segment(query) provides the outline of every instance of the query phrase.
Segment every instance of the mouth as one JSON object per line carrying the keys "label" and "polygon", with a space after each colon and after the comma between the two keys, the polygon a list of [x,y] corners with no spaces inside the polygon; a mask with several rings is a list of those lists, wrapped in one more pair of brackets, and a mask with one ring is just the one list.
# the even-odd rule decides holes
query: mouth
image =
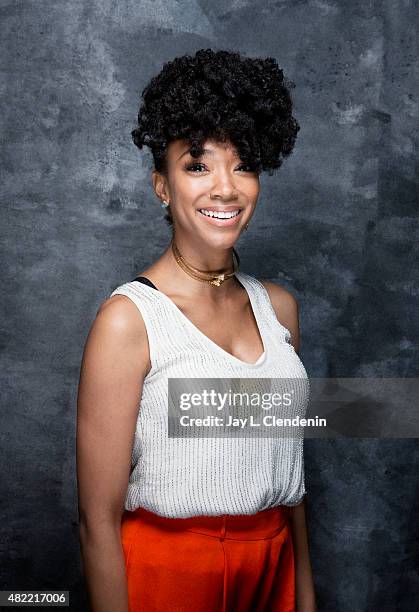
{"label": "mouth", "polygon": [[209,208],[198,209],[198,213],[202,216],[209,222],[217,226],[229,226],[233,225],[238,222],[241,214],[242,214],[243,208],[235,207],[237,208],[227,208],[223,209]]}

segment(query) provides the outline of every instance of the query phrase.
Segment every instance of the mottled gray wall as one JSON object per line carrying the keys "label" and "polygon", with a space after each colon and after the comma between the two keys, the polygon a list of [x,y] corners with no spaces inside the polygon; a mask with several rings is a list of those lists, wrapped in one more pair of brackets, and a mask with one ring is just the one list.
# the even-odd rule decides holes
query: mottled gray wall
{"label": "mottled gray wall", "polygon": [[[130,141],[141,89],[166,59],[204,47],[224,48],[258,56],[275,56],[296,87],[292,93],[301,129],[295,151],[275,176],[264,178],[258,210],[238,246],[244,272],[280,283],[292,291],[300,303],[302,359],[310,376],[371,377],[419,376],[415,323],[417,286],[413,285],[413,255],[417,235],[417,164],[418,80],[413,67],[419,53],[413,27],[418,5],[412,0],[213,1],[93,0],[1,0],[0,7],[2,35],[1,69],[2,199],[2,318],[2,409],[1,432],[2,487],[0,499],[1,588],[70,588],[73,609],[84,610],[78,543],[75,473],[75,404],[80,362],[86,334],[98,307],[113,289],[156,260],[170,236],[151,186],[149,156],[138,151]],[[305,441],[311,548],[320,611],[333,612],[415,610],[414,588],[418,583],[413,564],[417,535],[417,440]]]}

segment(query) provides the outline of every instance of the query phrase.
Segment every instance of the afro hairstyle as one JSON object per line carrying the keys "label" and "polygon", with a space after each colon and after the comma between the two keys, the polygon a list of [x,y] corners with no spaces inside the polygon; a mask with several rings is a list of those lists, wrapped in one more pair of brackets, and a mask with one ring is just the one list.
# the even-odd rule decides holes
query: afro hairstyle
{"label": "afro hairstyle", "polygon": [[[183,55],[163,64],[161,71],[151,79],[142,92],[142,100],[138,114],[138,123],[131,133],[134,144],[140,149],[147,145],[151,150],[156,171],[163,173],[167,172],[166,159],[167,147],[171,141],[182,139],[189,143],[191,157],[201,157],[204,142],[209,139],[220,142],[231,142],[241,160],[258,173],[267,170],[270,174],[282,165],[283,158],[291,155],[300,126],[292,115],[292,102],[288,87],[295,84],[285,81],[283,73],[274,58],[248,58],[238,53],[223,50],[201,49],[193,55]],[[169,207],[165,219],[169,225],[174,224]]]}

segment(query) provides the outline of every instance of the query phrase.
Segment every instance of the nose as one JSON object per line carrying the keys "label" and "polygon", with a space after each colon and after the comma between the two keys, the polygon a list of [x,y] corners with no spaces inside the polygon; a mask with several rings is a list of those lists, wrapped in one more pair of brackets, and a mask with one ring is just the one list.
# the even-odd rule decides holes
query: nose
{"label": "nose", "polygon": [[238,198],[238,193],[235,186],[234,179],[228,171],[220,171],[214,174],[214,178],[213,185],[211,191],[211,198],[214,199],[229,200],[233,199],[234,200]]}

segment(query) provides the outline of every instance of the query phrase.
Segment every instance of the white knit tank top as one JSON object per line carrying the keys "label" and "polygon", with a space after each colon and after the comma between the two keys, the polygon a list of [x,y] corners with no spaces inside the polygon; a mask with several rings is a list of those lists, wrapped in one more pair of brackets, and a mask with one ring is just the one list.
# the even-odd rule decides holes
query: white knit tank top
{"label": "white knit tank top", "polygon": [[[248,438],[169,438],[167,422],[168,408],[168,378],[303,378],[308,382],[306,370],[290,342],[290,332],[278,321],[267,291],[261,282],[248,274],[236,272],[236,277],[248,294],[265,350],[255,363],[247,363],[233,356],[211,340],[188,319],[170,298],[157,289],[136,281],[127,282],[117,287],[110,295],[123,294],[133,301],[142,315],[148,336],[151,368],[144,381],[133,446],[130,477],[124,508],[129,511],[142,507],[162,516],[180,518],[199,515],[250,514],[278,505],[294,506],[301,502],[305,492],[303,448],[303,438],[290,437]],[[309,400],[309,386],[297,385],[300,414],[304,416]]]}

